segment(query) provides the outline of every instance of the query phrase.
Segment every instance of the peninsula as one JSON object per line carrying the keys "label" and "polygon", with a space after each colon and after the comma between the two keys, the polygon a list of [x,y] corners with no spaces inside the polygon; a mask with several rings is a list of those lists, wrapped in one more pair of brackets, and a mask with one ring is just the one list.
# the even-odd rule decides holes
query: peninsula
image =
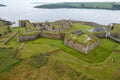
{"label": "peninsula", "polygon": [[5,7],[7,5],[0,4],[0,7]]}
{"label": "peninsula", "polygon": [[43,8],[52,9],[65,8],[71,8],[84,9],[84,8],[87,9],[103,9],[116,10],[120,10],[120,3],[116,2],[118,3],[112,2],[65,2],[61,3],[51,3],[42,5],[38,5],[34,7],[37,8]]}

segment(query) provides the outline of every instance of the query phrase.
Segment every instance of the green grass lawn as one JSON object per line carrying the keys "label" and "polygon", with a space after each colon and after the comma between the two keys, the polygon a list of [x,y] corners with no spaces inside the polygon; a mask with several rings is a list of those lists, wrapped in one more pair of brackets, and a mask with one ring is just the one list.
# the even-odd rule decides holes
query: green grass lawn
{"label": "green grass lawn", "polygon": [[113,52],[114,48],[115,48],[119,45],[118,44],[110,40],[104,39],[100,39],[100,45],[92,51],[86,55],[85,55],[82,53],[76,51],[64,45],[63,41],[61,40],[49,39],[45,38],[41,38],[33,41],[30,42],[37,43],[46,44],[54,47],[59,48],[65,52],[69,54],[82,60],[89,63],[98,63],[102,62]]}
{"label": "green grass lawn", "polygon": [[84,46],[89,45],[91,45],[96,42],[100,40],[95,36],[93,35],[83,34],[79,36],[75,34],[67,34],[65,37],[65,38],[74,42],[76,42]]}
{"label": "green grass lawn", "polygon": [[26,43],[20,53],[21,54],[21,58],[26,58],[37,54],[44,53],[45,53],[56,50],[57,48],[52,47],[46,44],[35,44],[27,43],[27,45]]}
{"label": "green grass lawn", "polygon": [[15,48],[19,48],[22,44],[23,43],[19,43],[17,40],[17,37],[19,36],[14,37],[11,41],[8,42],[6,46],[14,47]]}
{"label": "green grass lawn", "polygon": [[63,27],[59,24],[61,23],[56,23],[58,22],[51,24],[54,25],[55,28],[58,29],[62,28]]}
{"label": "green grass lawn", "polygon": [[[2,36],[0,40],[0,46],[2,46],[4,41],[7,40],[16,33],[16,31],[12,31],[14,32],[11,32],[7,34]],[[5,45],[4,44],[4,46],[5,46]]]}
{"label": "green grass lawn", "polygon": [[77,30],[80,30],[85,33],[89,30],[93,28],[92,26],[83,25],[79,23],[74,23],[73,25],[72,23],[72,28],[67,31],[69,32],[73,32]]}
{"label": "green grass lawn", "polygon": [[42,68],[36,68],[28,64],[29,60],[27,59],[22,60],[20,64],[12,69],[13,70],[5,71],[1,74],[0,75],[0,80],[95,80],[90,77],[77,71],[71,67],[64,63],[58,60],[54,57],[50,56],[52,57],[49,57],[49,62],[41,67]]}
{"label": "green grass lawn", "polygon": [[[25,31],[25,28],[15,28],[11,33],[6,35],[2,38],[0,40],[0,47],[14,47],[12,48],[0,48],[0,72],[8,69],[10,71],[4,71],[3,74],[0,73],[0,79],[6,80],[7,79],[14,80],[18,79],[27,80],[34,79],[32,80],[40,79],[47,80],[45,79],[51,78],[51,80],[79,80],[79,79],[83,80],[87,80],[87,78],[91,77],[96,79],[99,80],[110,80],[119,79],[119,72],[120,66],[119,62],[120,60],[120,56],[119,52],[120,48],[119,44],[111,40],[107,39],[100,39],[100,43],[99,46],[94,49],[86,55],[75,50],[64,45],[64,41],[62,40],[55,39],[41,38],[31,41],[23,42],[18,43],[17,40],[17,36],[10,41],[7,45],[3,45],[2,42],[7,39],[12,35],[18,30],[22,31],[21,32],[21,33]],[[41,68],[40,69],[36,69],[31,66],[28,64],[29,58],[29,57],[40,53],[44,53],[56,50],[56,49],[60,49],[60,51],[56,52],[52,56],[48,56],[50,57],[50,62]],[[92,27],[79,24],[80,23],[75,23],[73,28],[68,31],[71,32],[78,30],[82,30],[85,33],[87,33],[87,30],[91,29]],[[19,62],[19,60],[15,58],[17,50],[23,43],[24,43],[23,49],[20,50],[21,57],[23,58],[23,61],[18,65],[11,69],[10,68]],[[114,58],[115,62],[111,62]],[[112,76],[117,75],[114,77]],[[67,73],[69,72],[70,74]]]}
{"label": "green grass lawn", "polygon": [[2,45],[2,43],[5,39],[6,40],[13,35],[18,31],[20,31],[19,35],[20,34],[23,33],[27,30],[24,28],[22,28],[16,27],[12,29],[12,32],[6,35],[2,38],[0,40],[1,44],[0,42],[0,46],[8,46],[16,48],[19,48],[22,43],[19,43],[17,40],[18,35],[16,36],[11,40],[6,44],[8,45]]}
{"label": "green grass lawn", "polygon": [[[25,57],[27,53],[27,57],[28,56],[38,53],[40,51],[46,52],[46,50],[54,49],[56,49],[52,47],[54,47],[59,48],[64,51],[62,51],[58,52],[53,55],[54,58],[60,61],[76,70],[80,73],[82,73],[90,77],[92,77],[99,80],[112,80],[111,78],[116,72],[118,68],[119,70],[120,64],[119,65],[120,58],[120,54],[115,54],[117,53],[113,52],[114,50],[118,45],[118,44],[110,40],[104,39],[99,40],[102,42],[99,47],[98,47],[91,52],[87,55],[85,55],[74,50],[65,46],[64,45],[62,40],[49,39],[45,38],[41,38],[39,39],[32,41],[25,42]],[[4,77],[4,79],[11,79],[15,72],[17,77],[14,77],[13,80],[18,79],[16,78],[26,79],[30,79],[28,78],[34,79],[36,78],[41,79],[43,75],[48,75],[44,73],[39,75],[41,77],[35,76],[36,73],[36,76],[39,72],[43,71],[43,73],[46,69],[50,69],[49,72],[51,67],[44,68],[46,67],[44,67],[40,69],[35,69],[31,67],[26,63],[25,64],[23,60],[23,65],[22,63],[16,68],[12,69],[9,73],[7,72],[6,72],[0,76]],[[64,78],[67,80],[70,80],[65,78],[67,77],[63,76],[65,77],[58,77],[59,79]],[[9,46],[13,44],[14,41],[13,40],[11,44],[11,42],[8,44]],[[12,62],[11,59],[9,63],[13,63],[16,59]],[[112,59],[116,60],[115,61],[113,64]],[[73,72],[71,72],[71,76],[73,75],[74,78]],[[72,79],[81,79],[77,77],[75,78]],[[34,75],[33,77],[31,73],[31,71]],[[61,76],[62,73],[63,72],[59,72]],[[56,75],[54,73],[50,73],[53,74],[54,76]],[[4,76],[6,75],[10,76],[8,77]],[[14,45],[16,44],[17,46],[17,43],[14,43]],[[24,74],[27,76],[22,76]],[[6,59],[5,57],[2,59]],[[56,74],[59,75],[57,72]],[[51,74],[49,77],[52,76]],[[66,70],[62,71],[65,72],[65,71]],[[10,52],[9,50],[8,53]],[[2,51],[1,49],[0,51]],[[13,57],[12,59],[14,59]],[[28,76],[29,74],[29,78]],[[100,62],[102,63],[99,63]],[[52,78],[53,80],[53,77]]]}
{"label": "green grass lawn", "polygon": [[119,32],[120,34],[120,24],[114,24],[113,32]]}
{"label": "green grass lawn", "polygon": [[[38,80],[50,80],[93,80],[92,78],[96,79],[97,80],[119,80],[120,64],[120,48],[119,44],[111,40],[107,39],[100,39],[100,43],[99,46],[94,49],[86,55],[83,53],[77,51],[64,45],[64,40],[55,39],[41,38],[32,41],[22,42],[17,42],[18,35],[8,42],[9,43],[5,45],[2,43],[13,35],[18,31],[23,34],[26,30],[26,28],[21,28],[17,27],[19,28],[12,28],[12,32],[11,32],[8,34],[2,36],[0,40],[0,80]],[[41,53],[48,53],[53,54],[48,56],[44,55],[48,58],[48,63],[44,64],[41,68],[36,68],[29,64],[30,60],[30,57]],[[79,23],[73,23],[72,25],[73,27],[67,31],[65,32],[69,33],[79,30],[83,31],[85,33],[80,40],[77,36],[72,36],[75,37],[78,41],[82,41],[86,40],[86,35],[90,35],[87,31],[93,28],[94,27],[90,26],[83,25]],[[7,28],[0,27],[0,33],[2,33],[3,34]],[[116,26],[113,31],[117,31],[119,26],[118,24],[114,25]],[[62,26],[59,24],[55,24],[56,29],[57,28],[59,28]],[[27,23],[30,27],[28,27],[32,30],[34,29],[31,24]],[[23,45],[23,48],[19,50],[19,52],[17,52],[21,45]],[[19,55],[20,53],[20,58],[23,60],[16,59],[16,55],[19,59]],[[29,34],[33,34],[37,32],[38,31],[34,32],[27,33]],[[57,34],[55,33],[54,33],[50,32],[52,34]],[[7,48],[2,48],[2,47],[6,47]],[[115,60],[113,63],[112,60]],[[91,38],[94,40],[96,39]],[[50,53],[53,52],[54,54]],[[48,33],[50,33],[49,32],[45,32]],[[19,53],[18,56],[17,53]]]}
{"label": "green grass lawn", "polygon": [[[79,58],[73,56],[67,53],[60,51],[62,52],[59,52],[54,55],[56,59],[57,59],[65,63],[66,64],[67,64],[72,67],[78,71],[88,75],[92,77],[96,80],[119,80],[119,74],[118,69],[120,69],[120,63],[119,65],[120,58],[120,54],[119,54],[115,52],[111,53],[111,54],[104,62],[96,64],[97,63],[93,64],[87,63],[82,60]],[[112,59],[116,60],[114,61],[116,62],[112,62]]]}
{"label": "green grass lawn", "polygon": [[16,49],[8,48],[0,48],[0,72],[4,70],[9,68],[9,67],[14,65],[15,64],[19,62],[19,60],[15,58],[17,50]]}
{"label": "green grass lawn", "polygon": [[27,30],[26,29],[25,27],[16,27],[11,30],[16,31],[21,31],[19,32],[23,33]]}
{"label": "green grass lawn", "polygon": [[3,26],[1,27],[0,28],[0,34],[3,34],[1,35],[6,34],[8,33],[8,26]]}

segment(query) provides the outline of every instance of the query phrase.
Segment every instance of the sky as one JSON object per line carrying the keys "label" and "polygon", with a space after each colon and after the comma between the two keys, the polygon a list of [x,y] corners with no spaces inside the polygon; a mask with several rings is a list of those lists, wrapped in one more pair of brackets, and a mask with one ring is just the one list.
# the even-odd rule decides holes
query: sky
{"label": "sky", "polygon": [[52,3],[61,2],[120,2],[120,0],[0,0],[0,4],[4,4],[9,6],[10,4],[11,6],[18,5],[16,6],[28,5],[29,3],[36,2],[34,3],[39,2],[48,2]]}
{"label": "sky", "polygon": [[20,3],[24,1],[25,2],[120,2],[120,0],[0,0],[0,3]]}

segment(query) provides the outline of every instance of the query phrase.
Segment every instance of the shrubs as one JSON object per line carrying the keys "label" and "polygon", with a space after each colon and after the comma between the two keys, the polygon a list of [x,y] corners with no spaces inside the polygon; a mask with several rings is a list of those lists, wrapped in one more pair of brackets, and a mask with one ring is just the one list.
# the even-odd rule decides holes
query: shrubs
{"label": "shrubs", "polygon": [[48,63],[48,57],[42,54],[37,54],[37,55],[30,57],[30,59],[29,64],[37,68],[39,68],[44,65]]}

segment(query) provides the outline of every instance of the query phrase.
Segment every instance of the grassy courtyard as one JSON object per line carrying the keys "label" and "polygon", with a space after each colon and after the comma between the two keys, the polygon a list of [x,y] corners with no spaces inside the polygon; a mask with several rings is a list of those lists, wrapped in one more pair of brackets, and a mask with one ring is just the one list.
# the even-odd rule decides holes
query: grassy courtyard
{"label": "grassy courtyard", "polygon": [[[22,51],[24,58],[26,55],[26,57],[31,55],[33,54],[44,53],[50,50],[58,49],[58,48],[67,53],[75,57],[79,58],[84,61],[90,63],[99,63],[104,61],[114,50],[115,49],[116,49],[119,44],[112,41],[108,39],[100,39],[100,45],[94,49],[86,55],[70,48],[64,45],[64,41],[63,40],[51,39],[44,38],[40,38],[32,41],[25,42],[25,44]],[[7,45],[8,46],[15,47],[19,48],[22,44],[22,42],[20,43],[17,42],[17,37],[16,37],[10,41]],[[44,48],[45,46],[46,48],[46,49]],[[32,51],[33,50],[35,51]],[[28,53],[30,54],[27,54]]]}
{"label": "grassy courtyard", "polygon": [[[46,44],[32,44],[30,43],[28,44],[29,43],[25,44],[23,48],[20,53],[21,54],[21,58],[26,58],[37,54],[44,53],[42,54],[49,52],[57,50],[57,48],[54,48]],[[28,55],[28,53],[29,53],[29,54]]]}
{"label": "grassy courtyard", "polygon": [[93,63],[98,63],[103,61],[114,51],[114,47],[115,49],[119,44],[116,43],[110,40],[105,39],[101,39],[100,41],[100,45],[92,51],[86,55],[85,55],[82,53],[76,51],[64,45],[63,41],[62,40],[58,40],[43,38],[38,39],[31,42],[35,43],[48,44],[48,45],[59,48],[65,52],[71,55],[81,59],[86,62]]}
{"label": "grassy courtyard", "polygon": [[82,32],[87,33],[87,31],[93,28],[92,26],[83,25],[79,23],[73,23],[72,26],[72,28],[67,31],[68,33],[73,32],[77,30],[81,30]]}

